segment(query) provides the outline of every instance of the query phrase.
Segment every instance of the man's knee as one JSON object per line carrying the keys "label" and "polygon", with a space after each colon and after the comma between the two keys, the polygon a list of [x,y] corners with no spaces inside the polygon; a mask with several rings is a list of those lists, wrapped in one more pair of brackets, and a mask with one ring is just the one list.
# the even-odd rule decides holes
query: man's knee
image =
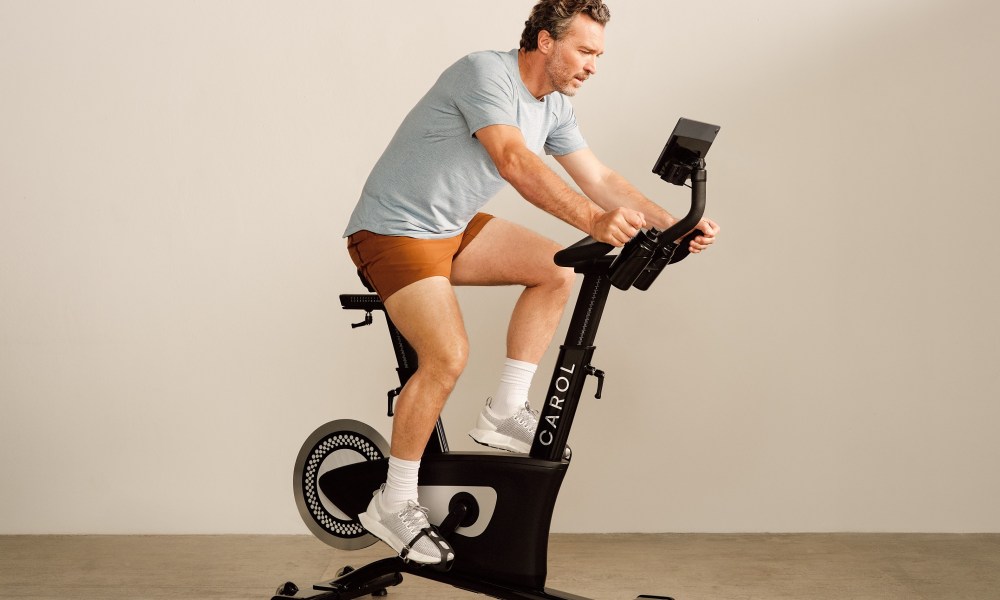
{"label": "man's knee", "polygon": [[446,346],[436,348],[425,356],[418,356],[419,368],[432,372],[434,377],[443,385],[450,388],[454,386],[467,365],[469,353],[468,339],[451,340]]}
{"label": "man's knee", "polygon": [[554,277],[557,286],[561,289],[565,291],[568,295],[572,288],[576,279],[576,275],[573,269],[569,267],[564,267],[556,266],[556,273]]}
{"label": "man's knee", "polygon": [[575,271],[569,267],[562,267],[555,264],[554,259],[554,254],[563,248],[553,242],[551,249],[551,256],[547,262],[548,269],[547,278],[551,285],[555,288],[563,292],[568,296],[571,291],[575,281],[576,277]]}

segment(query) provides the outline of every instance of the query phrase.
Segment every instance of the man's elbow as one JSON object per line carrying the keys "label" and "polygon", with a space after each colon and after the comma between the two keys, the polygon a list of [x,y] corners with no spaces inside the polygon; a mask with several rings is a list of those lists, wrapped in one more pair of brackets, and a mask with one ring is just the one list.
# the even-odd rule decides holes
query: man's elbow
{"label": "man's elbow", "polygon": [[517,152],[507,152],[500,156],[493,161],[497,168],[497,171],[507,182],[512,184],[517,181],[518,177],[524,170],[524,160],[519,156]]}
{"label": "man's elbow", "polygon": [[529,153],[526,157],[525,152],[515,151],[505,152],[495,160],[495,164],[499,173],[502,178],[513,185],[520,181],[523,177],[533,166],[531,158],[538,158]]}

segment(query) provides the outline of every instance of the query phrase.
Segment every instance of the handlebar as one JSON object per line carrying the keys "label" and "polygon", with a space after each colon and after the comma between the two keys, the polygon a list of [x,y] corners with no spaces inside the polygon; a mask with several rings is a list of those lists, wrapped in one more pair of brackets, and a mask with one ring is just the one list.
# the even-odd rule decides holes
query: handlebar
{"label": "handlebar", "polygon": [[[707,177],[704,158],[720,128],[716,125],[680,118],[653,168],[653,172],[669,183],[682,186],[687,179],[691,180],[691,205],[687,215],[662,232],[654,229],[639,232],[611,262],[607,262],[607,272],[613,285],[624,291],[633,286],[645,291],[665,265],[677,262],[687,256],[691,233],[701,220],[705,210],[705,188]],[[615,248],[610,244],[599,242],[589,236],[555,254],[554,260],[559,266],[574,267],[579,273],[585,264],[592,272],[601,272],[603,265],[596,271],[596,262]]]}
{"label": "handlebar", "polygon": [[603,256],[611,252],[615,247],[612,245],[604,242],[600,242],[589,236],[587,236],[577,242],[557,252],[554,257],[554,261],[558,266],[567,267],[574,267],[580,264],[585,263]]}
{"label": "handlebar", "polygon": [[[686,215],[662,232],[655,229],[640,232],[624,246],[619,254],[609,266],[608,271],[612,284],[624,291],[633,286],[645,291],[665,266],[678,262],[687,256],[689,243],[692,238],[703,233],[695,228],[705,213],[707,172],[703,161],[699,161],[698,168],[691,172],[691,207]],[[588,236],[556,253],[554,259],[557,265],[567,267],[577,267],[606,255],[615,248],[611,244],[600,242]]]}

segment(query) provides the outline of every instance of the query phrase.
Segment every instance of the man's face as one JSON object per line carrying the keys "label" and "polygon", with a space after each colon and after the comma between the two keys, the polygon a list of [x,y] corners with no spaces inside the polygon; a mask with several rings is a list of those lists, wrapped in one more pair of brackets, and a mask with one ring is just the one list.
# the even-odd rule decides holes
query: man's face
{"label": "man's face", "polygon": [[566,96],[574,96],[585,80],[596,73],[596,60],[604,51],[604,26],[585,15],[579,14],[572,20],[569,28],[559,40],[553,40],[551,51],[546,62],[546,73],[553,88]]}

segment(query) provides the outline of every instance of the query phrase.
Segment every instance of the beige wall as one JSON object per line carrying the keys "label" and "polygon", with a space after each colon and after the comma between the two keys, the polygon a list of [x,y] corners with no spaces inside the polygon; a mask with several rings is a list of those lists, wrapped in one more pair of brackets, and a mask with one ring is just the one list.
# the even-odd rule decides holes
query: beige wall
{"label": "beige wall", "polygon": [[[654,291],[614,296],[609,303],[595,363],[609,373],[603,400],[584,403],[571,441],[576,455],[553,525],[557,531],[1000,531],[998,253],[996,241],[1000,86],[996,72],[1000,10],[995,2],[907,0],[825,2],[711,0],[695,3],[617,0],[599,73],[576,99],[578,116],[597,154],[667,206],[680,211],[686,196],[647,172],[679,115],[724,126],[710,157],[710,213],[725,227],[718,248],[673,270]],[[359,289],[339,236],[369,169],[406,111],[445,66],[467,51],[513,47],[532,1],[441,0],[410,2],[0,1],[0,533],[305,532],[292,503],[289,471],[301,440],[325,419],[358,417],[388,432],[383,399],[395,376],[382,329],[351,331],[336,294]],[[514,290],[461,290],[473,346],[472,363],[445,415],[455,449],[471,448],[464,432],[492,387],[502,358],[503,327]],[[489,208],[570,243],[579,234],[506,191]],[[541,367],[534,391],[542,394],[554,354]]]}

